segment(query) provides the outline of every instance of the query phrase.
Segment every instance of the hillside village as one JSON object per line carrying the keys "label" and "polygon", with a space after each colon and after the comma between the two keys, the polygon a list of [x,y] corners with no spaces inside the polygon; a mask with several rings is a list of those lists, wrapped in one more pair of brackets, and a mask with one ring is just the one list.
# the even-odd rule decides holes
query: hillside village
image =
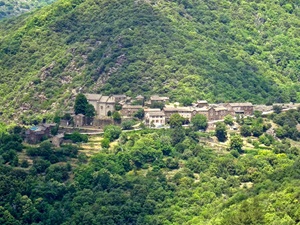
{"label": "hillside village", "polygon": [[236,116],[237,115],[249,116],[253,114],[253,104],[249,102],[247,103],[236,103],[210,104],[204,100],[200,100],[194,103],[190,106],[180,106],[179,103],[170,103],[169,98],[164,96],[152,95],[147,102],[143,96],[139,95],[135,98],[128,97],[125,95],[116,95],[106,96],[99,94],[93,94],[87,93],[85,95],[89,104],[93,105],[96,111],[96,115],[92,122],[86,124],[86,120],[83,114],[74,115],[73,112],[75,126],[78,127],[86,125],[96,126],[100,126],[102,121],[106,121],[116,110],[116,105],[119,105],[121,109],[120,114],[123,120],[131,119],[140,110],[144,110],[144,121],[147,126],[156,127],[164,126],[168,123],[171,116],[176,113],[185,118],[187,122],[191,122],[192,117],[198,114],[205,115],[209,121],[223,120],[226,115]]}
{"label": "hillside village", "polygon": [[[223,103],[215,104],[211,104],[204,100],[199,100],[191,104],[191,106],[182,106],[177,102],[171,104],[169,97],[154,95],[147,100],[144,96],[139,95],[134,98],[129,97],[125,95],[112,95],[108,96],[97,94],[86,93],[84,95],[88,103],[93,106],[96,114],[92,118],[82,114],[77,114],[72,110],[65,111],[65,116],[60,119],[59,126],[64,131],[55,136],[51,135],[51,130],[58,126],[56,123],[48,124],[46,123],[31,127],[26,132],[26,142],[34,144],[40,142],[46,137],[53,136],[52,143],[58,147],[63,140],[64,132],[71,132],[75,129],[79,129],[87,131],[91,133],[98,133],[102,131],[105,126],[112,124],[120,124],[125,121],[138,120],[148,127],[155,128],[168,127],[169,122],[172,115],[178,114],[185,119],[184,125],[192,122],[192,118],[196,115],[204,115],[207,119],[207,131],[214,131],[216,127],[216,123],[224,120],[225,117],[229,115],[234,118],[252,116],[255,110],[267,114],[271,112],[273,106],[259,105],[254,105],[250,102]],[[295,108],[296,104],[277,104],[284,110]],[[115,112],[120,117],[118,121],[113,119]],[[136,118],[139,111],[142,116]]]}

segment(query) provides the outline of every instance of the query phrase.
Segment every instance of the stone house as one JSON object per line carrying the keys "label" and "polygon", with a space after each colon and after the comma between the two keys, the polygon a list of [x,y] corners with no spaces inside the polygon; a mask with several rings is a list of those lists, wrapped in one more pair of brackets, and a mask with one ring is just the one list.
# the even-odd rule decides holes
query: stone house
{"label": "stone house", "polygon": [[163,111],[165,115],[165,118],[166,122],[169,122],[170,118],[172,114],[178,113],[178,109],[175,107],[164,107]]}
{"label": "stone house", "polygon": [[51,143],[56,147],[60,147],[60,146],[63,142],[64,138],[64,134],[62,133],[63,134],[59,134],[55,136],[51,139]]}
{"label": "stone house", "polygon": [[225,106],[233,117],[234,116],[238,114],[247,115],[245,116],[253,115],[253,104],[248,102],[244,103],[228,103],[224,104],[224,108]]}
{"label": "stone house", "polygon": [[214,112],[214,116],[213,120],[220,120],[224,119],[225,116],[229,114],[230,114],[230,113],[227,108],[220,106],[214,108],[213,106]]}
{"label": "stone house", "polygon": [[77,127],[81,127],[85,125],[85,116],[82,114],[77,114],[79,115],[75,115],[73,116],[74,126]]}
{"label": "stone house", "polygon": [[116,103],[118,103],[122,101],[125,101],[127,97],[126,95],[113,95],[112,97],[114,98]]}
{"label": "stone house", "polygon": [[[115,105],[117,102],[116,98],[113,96],[104,96],[100,94],[85,94],[86,97],[89,103],[93,105],[95,109],[97,114],[96,117],[97,118],[99,119],[107,117],[109,110],[112,114],[115,110]],[[117,97],[118,101],[122,101],[127,98],[126,97],[125,95],[114,95]]]}
{"label": "stone house", "polygon": [[145,119],[146,123],[148,126],[152,126],[157,127],[165,125],[166,121],[165,119],[165,115],[163,111],[152,111],[145,113]]}
{"label": "stone house", "polygon": [[165,114],[166,119],[167,123],[169,121],[172,114],[177,113],[184,118],[189,121],[191,121],[191,119],[193,115],[193,109],[190,107],[165,107],[163,110]]}
{"label": "stone house", "polygon": [[143,106],[141,105],[124,105],[123,107],[122,105],[121,115],[125,117],[133,117],[136,112],[140,109],[143,109]]}
{"label": "stone house", "polygon": [[200,108],[204,107],[208,107],[208,102],[205,100],[199,100],[193,105],[196,107]]}
{"label": "stone house", "polygon": [[161,102],[165,103],[165,102],[169,101],[169,97],[161,97],[157,95],[154,95],[150,97],[150,104],[152,104],[156,102]]}
{"label": "stone house", "polygon": [[200,114],[206,116],[207,120],[209,121],[214,120],[215,116],[215,111],[213,107],[204,107],[200,108],[195,108],[193,111],[193,115]]}
{"label": "stone house", "polygon": [[33,126],[27,130],[25,132],[25,142],[26,142],[30,144],[36,144],[50,137],[51,133],[51,129],[57,125],[55,124],[43,124],[41,125]]}

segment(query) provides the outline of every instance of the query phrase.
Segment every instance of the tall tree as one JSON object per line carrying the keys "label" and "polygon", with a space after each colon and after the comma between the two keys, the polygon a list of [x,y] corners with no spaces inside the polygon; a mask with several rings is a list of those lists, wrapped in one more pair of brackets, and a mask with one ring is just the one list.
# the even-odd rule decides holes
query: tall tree
{"label": "tall tree", "polygon": [[198,114],[194,116],[191,121],[193,125],[193,127],[195,130],[199,130],[200,129],[206,130],[206,129],[208,125],[207,117],[206,116],[201,114]]}
{"label": "tall tree", "polygon": [[76,115],[79,114],[84,114],[84,115],[86,114],[86,110],[88,103],[87,99],[84,94],[81,93],[77,95],[75,101],[74,110]]}
{"label": "tall tree", "polygon": [[86,107],[85,111],[85,115],[89,118],[93,118],[96,114],[96,111],[93,105],[91,104],[87,104]]}
{"label": "tall tree", "polygon": [[217,137],[219,141],[223,142],[226,141],[227,137],[227,133],[226,126],[224,123],[220,122],[219,121],[216,125],[215,134],[216,132],[216,137]]}

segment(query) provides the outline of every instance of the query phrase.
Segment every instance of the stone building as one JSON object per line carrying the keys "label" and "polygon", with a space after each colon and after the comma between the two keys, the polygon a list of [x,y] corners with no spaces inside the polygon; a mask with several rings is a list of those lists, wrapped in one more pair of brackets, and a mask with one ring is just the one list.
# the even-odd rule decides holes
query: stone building
{"label": "stone building", "polygon": [[199,100],[193,105],[196,107],[200,108],[204,107],[208,107],[208,102],[205,100]]}
{"label": "stone building", "polygon": [[225,106],[233,117],[234,116],[238,114],[240,114],[248,116],[253,114],[253,104],[248,102],[246,103],[228,103],[224,104],[224,108]]}
{"label": "stone building", "polygon": [[77,114],[79,115],[75,115],[73,116],[74,126],[77,127],[81,127],[85,125],[85,116],[82,114]]}
{"label": "stone building", "polygon": [[117,102],[118,101],[116,100],[121,101],[127,98],[126,97],[125,95],[114,95],[118,98],[117,99],[113,96],[104,96],[100,94],[85,94],[86,97],[89,103],[93,105],[96,111],[96,118],[100,119],[106,117],[107,117],[108,113],[109,112],[113,113],[115,110],[115,105]]}
{"label": "stone building", "polygon": [[153,127],[151,126],[156,127],[157,127],[165,125],[166,121],[165,119],[165,115],[163,111],[149,111],[145,113],[145,120],[147,125]]}
{"label": "stone building", "polygon": [[114,98],[116,103],[118,103],[122,101],[124,101],[128,98],[127,97],[126,95],[113,95],[112,97]]}
{"label": "stone building", "polygon": [[161,97],[157,95],[154,95],[150,97],[150,104],[152,104],[157,102],[162,103],[160,102],[165,103],[168,101],[169,101],[169,97]]}
{"label": "stone building", "polygon": [[121,114],[122,116],[127,117],[133,117],[134,115],[138,110],[143,109],[143,106],[141,105],[123,105],[122,107]]}
{"label": "stone building", "polygon": [[51,133],[51,129],[57,125],[55,124],[43,124],[41,125],[33,126],[27,130],[25,132],[25,142],[26,142],[30,144],[36,144],[50,137]]}
{"label": "stone building", "polygon": [[167,123],[170,119],[171,115],[177,113],[184,118],[190,122],[193,115],[193,108],[189,107],[165,107],[163,110],[165,114],[166,119]]}

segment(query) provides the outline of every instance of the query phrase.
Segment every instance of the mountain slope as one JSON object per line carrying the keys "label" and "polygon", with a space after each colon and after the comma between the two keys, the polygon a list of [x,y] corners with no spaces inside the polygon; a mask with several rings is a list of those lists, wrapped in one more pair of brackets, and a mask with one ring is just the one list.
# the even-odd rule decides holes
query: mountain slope
{"label": "mountain slope", "polygon": [[262,102],[273,101],[284,102],[298,100],[299,81],[299,37],[300,11],[298,2],[289,3],[266,1],[258,3],[254,1],[241,2],[231,1],[164,1],[122,0],[118,1],[98,0],[61,0],[49,6],[47,6],[31,15],[21,17],[0,23],[0,66],[1,70],[0,95],[2,96],[0,109],[5,117],[13,118],[24,112],[29,115],[33,112],[50,112],[73,104],[72,99],[78,90],[107,93],[125,93],[129,95],[158,93],[170,96],[172,100],[177,100],[186,95],[194,99],[205,98],[211,101],[245,101]]}
{"label": "mountain slope", "polygon": [[38,8],[51,3],[55,1],[56,0],[1,0],[0,3],[0,19],[7,18],[9,17],[18,15],[29,11],[35,8]]}

